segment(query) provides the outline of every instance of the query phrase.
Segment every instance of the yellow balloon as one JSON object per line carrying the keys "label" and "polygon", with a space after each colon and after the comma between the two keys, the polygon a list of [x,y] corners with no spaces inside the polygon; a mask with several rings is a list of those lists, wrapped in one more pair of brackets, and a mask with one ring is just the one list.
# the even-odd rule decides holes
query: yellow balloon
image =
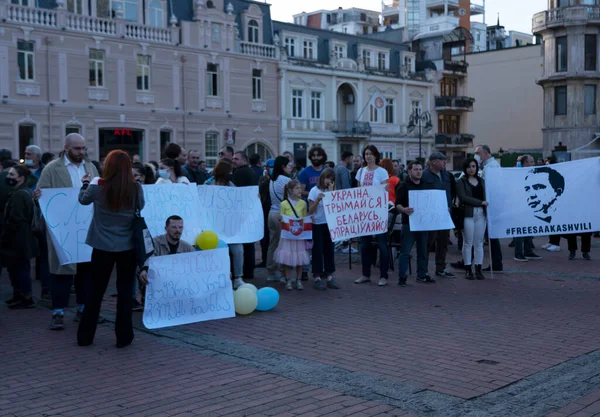
{"label": "yellow balloon", "polygon": [[234,305],[236,313],[242,315],[246,315],[252,313],[256,308],[258,304],[258,299],[256,294],[249,288],[240,288],[234,292]]}
{"label": "yellow balloon", "polygon": [[218,238],[217,234],[211,231],[204,231],[197,236],[196,242],[197,246],[202,250],[210,250],[215,249],[218,245]]}

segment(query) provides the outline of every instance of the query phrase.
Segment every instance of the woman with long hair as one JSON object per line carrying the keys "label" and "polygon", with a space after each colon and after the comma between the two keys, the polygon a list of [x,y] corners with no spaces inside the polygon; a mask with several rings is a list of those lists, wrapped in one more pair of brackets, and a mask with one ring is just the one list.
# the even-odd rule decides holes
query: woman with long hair
{"label": "woman with long hair", "polygon": [[[333,191],[335,188],[335,172],[330,168],[324,169],[319,177],[317,185],[311,189],[308,196],[309,208],[309,212],[313,217],[313,236],[312,259],[312,269],[314,280],[314,288],[318,290],[324,290],[327,288],[336,289],[340,288],[333,276],[335,269],[334,245],[332,242],[325,214],[323,199],[326,191]],[[327,276],[326,283],[321,278],[322,276]]]}
{"label": "woman with long hair", "polygon": [[156,184],[174,183],[190,184],[189,180],[183,173],[181,166],[178,161],[170,158],[163,158],[159,163],[159,167],[157,175],[158,177]]}
{"label": "woman with long hair", "polygon": [[156,180],[155,177],[155,172],[153,166],[150,164],[136,163],[132,163],[132,173],[135,181],[139,182],[141,184],[146,185],[151,184],[155,184]]}
{"label": "woman with long hair", "polygon": [[[229,177],[233,170],[233,165],[231,160],[227,158],[223,158],[217,162],[212,172],[212,177],[211,181],[205,182],[205,185],[236,187],[230,180],[229,182]],[[236,289],[245,283],[243,280],[243,244],[228,244],[228,246],[232,256],[233,266],[233,288]]]}
{"label": "woman with long hair", "polygon": [[279,243],[281,232],[281,224],[279,220],[281,203],[284,199],[284,188],[287,183],[291,181],[290,177],[293,167],[293,163],[287,158],[283,156],[278,156],[275,160],[273,170],[269,184],[269,190],[271,203],[271,207],[268,218],[268,224],[270,239],[267,254],[267,259],[268,281],[275,281],[280,280],[281,284],[286,284],[286,280],[284,276],[278,277],[276,274],[278,266],[274,259],[274,255]]}
{"label": "woman with long hair", "polygon": [[[389,175],[387,171],[379,166],[380,160],[380,154],[377,148],[373,145],[367,145],[363,151],[363,159],[366,163],[366,166],[360,169],[357,173],[356,179],[359,187],[375,186],[380,185],[387,185],[389,181]],[[356,284],[371,283],[371,278],[372,252],[371,244],[373,236],[363,236],[361,239],[361,252],[362,276],[353,282]],[[389,264],[389,255],[387,243],[387,232],[374,236],[377,241],[380,254],[380,278],[378,282],[379,287],[387,285]]]}
{"label": "woman with long hair", "polygon": [[4,209],[5,213],[4,222],[0,239],[0,252],[2,256],[3,263],[7,268],[11,284],[13,288],[13,297],[7,301],[8,308],[17,309],[33,307],[34,303],[32,296],[32,284],[30,272],[30,259],[37,256],[38,250],[37,241],[31,228],[34,211],[34,202],[30,191],[27,186],[27,180],[30,175],[30,169],[23,165],[16,165],[10,169],[5,179],[9,192],[8,200]]}
{"label": "woman with long hair", "polygon": [[144,207],[144,197],[141,185],[134,180],[131,160],[128,154],[121,150],[113,150],[106,157],[103,177],[91,179],[87,174],[82,179],[83,184],[79,194],[79,202],[83,205],[94,204],[93,216],[85,243],[93,248],[91,261],[93,274],[92,290],[88,297],[78,330],[77,337],[79,346],[87,346],[93,343],[103,296],[105,292],[115,263],[117,270],[117,310],[115,330],[118,348],[127,347],[133,340],[134,336],[132,324],[132,299],[133,281],[136,269],[136,256],[134,246],[134,238],[133,223],[136,207],[140,210]]}
{"label": "woman with long hair", "polygon": [[[468,158],[463,165],[463,171],[464,175],[457,182],[456,187],[461,209],[464,213],[463,240],[462,252],[465,269],[466,279],[471,280],[476,279],[483,280],[482,266],[484,254],[484,238],[486,227],[486,216],[485,209],[488,204],[485,200],[485,186],[484,181],[479,175],[479,163],[473,158]],[[473,275],[472,266],[473,261],[472,256],[472,247],[474,251],[475,275]]]}

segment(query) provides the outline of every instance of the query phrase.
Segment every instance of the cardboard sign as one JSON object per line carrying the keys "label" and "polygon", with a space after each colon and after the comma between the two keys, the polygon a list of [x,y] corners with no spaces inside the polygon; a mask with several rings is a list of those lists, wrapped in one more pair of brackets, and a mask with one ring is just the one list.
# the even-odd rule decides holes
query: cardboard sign
{"label": "cardboard sign", "polygon": [[323,201],[327,222],[331,238],[333,242],[341,241],[356,237],[374,235],[386,233],[388,229],[388,193],[383,186],[364,187],[326,192]]}
{"label": "cardboard sign", "polygon": [[228,248],[220,248],[208,251],[202,251],[149,258],[148,283],[146,287],[145,306],[143,317],[143,322],[146,328],[153,329],[218,319],[235,317],[232,285],[230,277],[230,261]]}
{"label": "cardboard sign", "polygon": [[409,216],[409,224],[411,232],[422,231],[427,231],[450,230],[455,228],[448,206],[446,191],[442,190],[409,190],[409,206],[414,209],[414,213]]}
{"label": "cardboard sign", "polygon": [[79,189],[75,188],[55,188],[53,189],[43,189],[39,202],[42,213],[45,220],[47,229],[55,248],[60,264],[63,265],[90,261],[92,250],[85,242],[93,214],[93,204],[86,206],[81,205],[78,201]]}

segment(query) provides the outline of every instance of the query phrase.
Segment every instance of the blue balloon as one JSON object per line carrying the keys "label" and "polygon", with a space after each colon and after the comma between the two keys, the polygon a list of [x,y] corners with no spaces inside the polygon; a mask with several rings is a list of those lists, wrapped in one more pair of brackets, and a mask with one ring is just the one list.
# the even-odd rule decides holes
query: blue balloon
{"label": "blue balloon", "polygon": [[273,288],[269,287],[264,287],[257,291],[258,304],[255,310],[262,311],[268,311],[274,308],[278,304],[279,298],[279,294],[277,290]]}

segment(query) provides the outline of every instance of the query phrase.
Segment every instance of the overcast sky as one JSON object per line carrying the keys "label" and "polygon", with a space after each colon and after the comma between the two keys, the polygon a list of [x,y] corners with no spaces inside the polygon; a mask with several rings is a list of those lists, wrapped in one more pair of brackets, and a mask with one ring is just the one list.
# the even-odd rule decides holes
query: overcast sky
{"label": "overcast sky", "polygon": [[[532,18],[533,14],[545,10],[547,6],[547,0],[486,0],[486,24],[495,24],[499,13],[501,24],[508,30],[515,30],[531,34]],[[375,0],[302,0],[298,1],[292,0],[270,0],[273,19],[282,21],[293,22],[293,15],[304,11],[308,12],[321,9],[332,10],[341,6],[345,8],[356,7],[372,10],[381,11],[381,1]],[[483,4],[483,0],[474,0],[475,3]],[[391,2],[391,0],[386,0],[386,3]]]}

